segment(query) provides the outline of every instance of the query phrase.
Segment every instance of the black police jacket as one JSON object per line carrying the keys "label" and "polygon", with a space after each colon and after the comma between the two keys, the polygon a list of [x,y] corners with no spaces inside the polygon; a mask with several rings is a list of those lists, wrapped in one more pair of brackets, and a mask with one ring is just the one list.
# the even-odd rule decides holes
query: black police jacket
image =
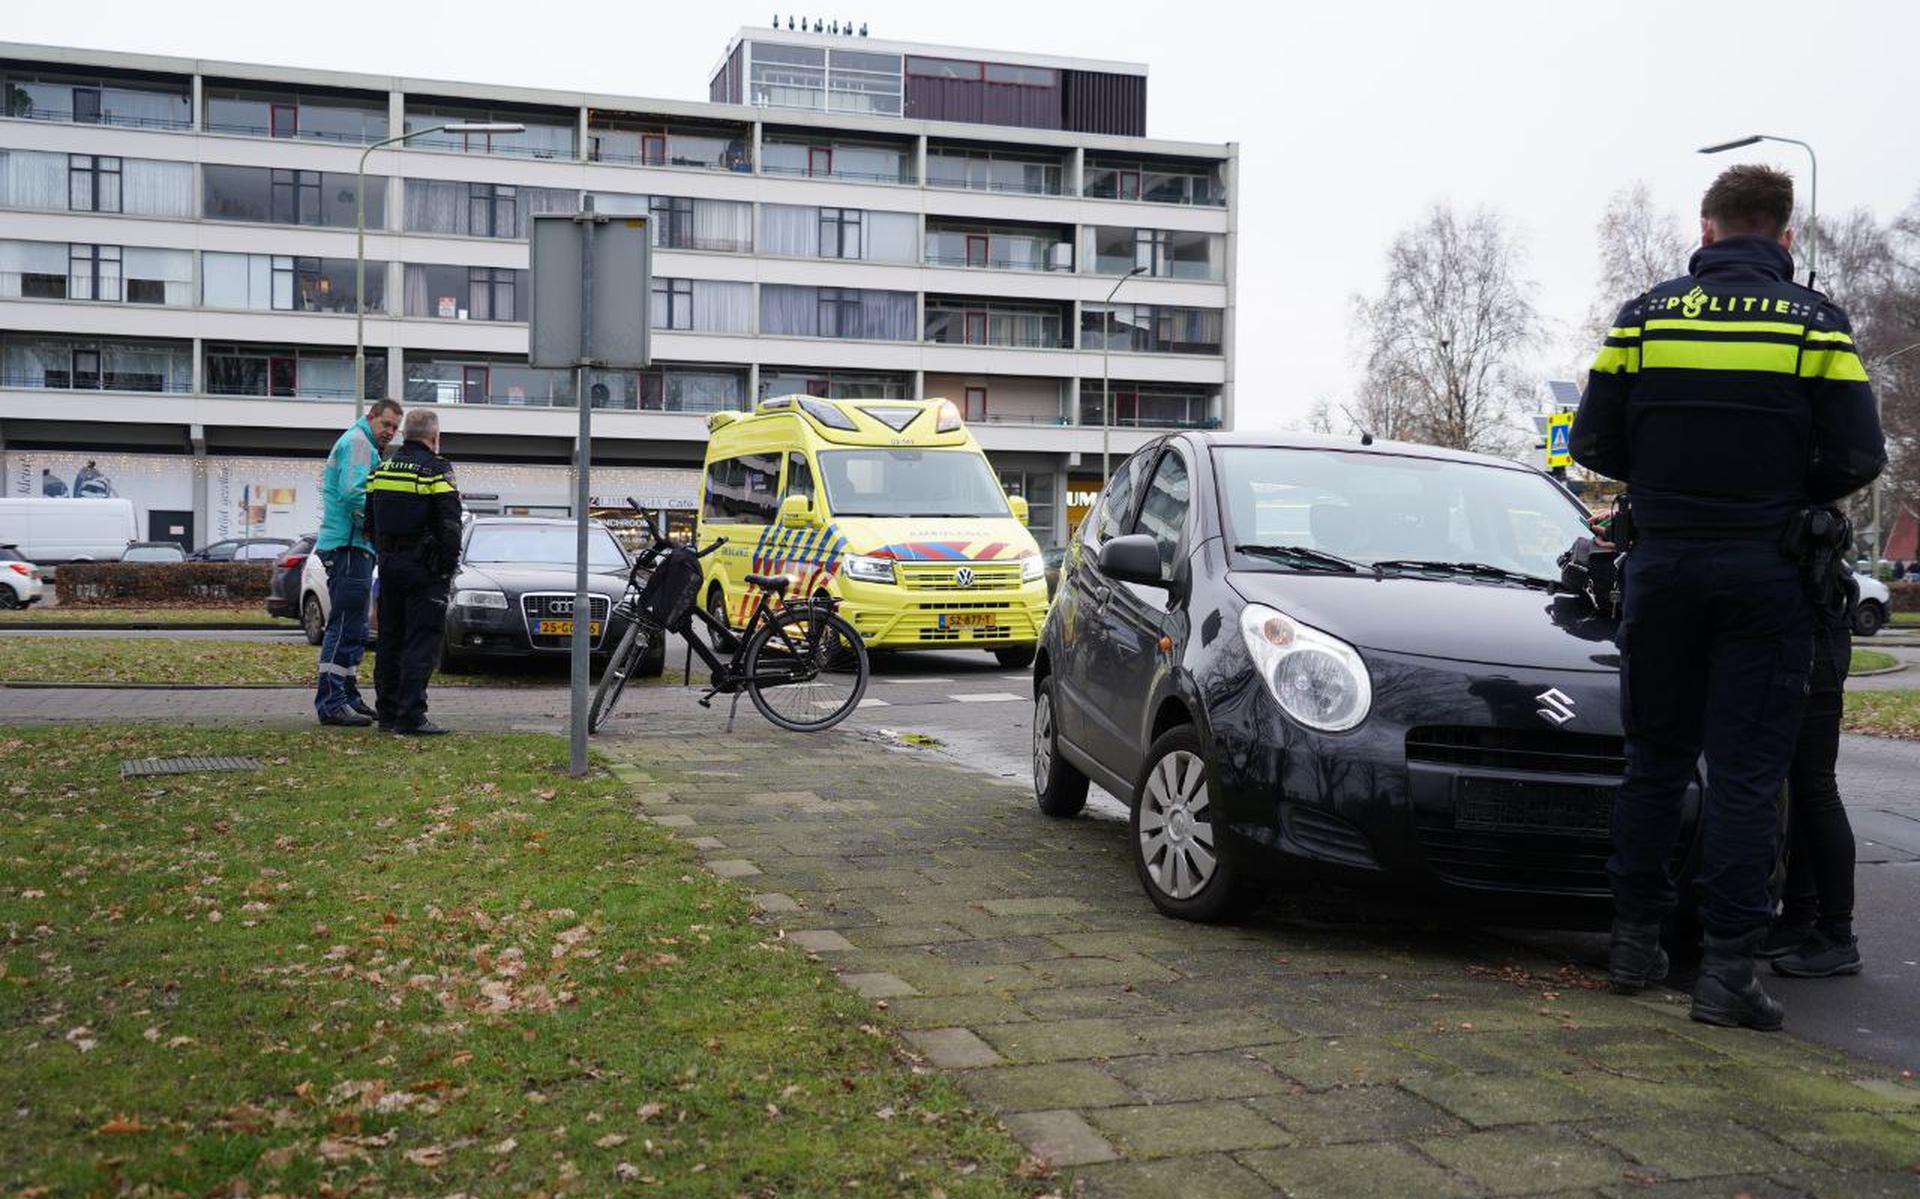
{"label": "black police jacket", "polygon": [[1569,442],[1575,462],[1627,484],[1638,534],[1681,537],[1766,536],[1782,528],[1795,510],[1840,499],[1871,482],[1886,465],[1886,449],[1871,389],[1844,313],[1819,292],[1792,283],[1790,254],[1772,239],[1742,235],[1706,245],[1693,255],[1688,275],[1661,284],[1623,306],[1592,366]]}
{"label": "black police jacket", "polygon": [[450,578],[458,567],[462,506],[451,465],[430,450],[424,442],[409,439],[395,454],[381,462],[370,474],[366,485],[368,530],[381,559],[396,555],[411,557],[437,576]]}

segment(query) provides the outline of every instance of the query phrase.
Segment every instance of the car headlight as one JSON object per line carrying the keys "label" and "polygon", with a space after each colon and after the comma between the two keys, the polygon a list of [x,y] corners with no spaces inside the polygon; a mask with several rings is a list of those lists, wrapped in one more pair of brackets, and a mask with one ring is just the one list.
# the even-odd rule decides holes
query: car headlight
{"label": "car headlight", "polygon": [[509,605],[504,592],[493,590],[460,590],[455,593],[454,606],[467,608],[507,610]]}
{"label": "car headlight", "polygon": [[1043,579],[1045,575],[1045,562],[1043,556],[1039,554],[1032,554],[1021,557],[1021,579],[1024,584]]}
{"label": "car headlight", "polygon": [[891,584],[896,583],[894,559],[859,555],[848,555],[842,561],[842,571],[848,578],[864,582]]}
{"label": "car headlight", "polygon": [[1320,731],[1337,732],[1353,729],[1365,719],[1371,706],[1371,681],[1365,665],[1354,647],[1330,635],[1299,622],[1270,607],[1251,603],[1240,614],[1242,636],[1267,688],[1284,712],[1301,724]]}

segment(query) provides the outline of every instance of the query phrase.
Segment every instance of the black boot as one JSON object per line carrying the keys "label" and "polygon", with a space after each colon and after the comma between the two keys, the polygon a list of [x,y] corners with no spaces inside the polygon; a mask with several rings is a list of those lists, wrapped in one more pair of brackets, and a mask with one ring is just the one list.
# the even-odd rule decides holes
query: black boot
{"label": "black boot", "polygon": [[1609,981],[1614,991],[1620,994],[1634,994],[1666,977],[1669,967],[1668,955],[1661,946],[1661,923],[1635,923],[1617,915],[1613,921],[1609,960]]}
{"label": "black boot", "polygon": [[1709,932],[1705,938],[1705,950],[1694,989],[1691,1019],[1723,1027],[1744,1027],[1760,1031],[1778,1031],[1784,1023],[1784,1009],[1764,992],[1755,975],[1755,952],[1767,934],[1762,927],[1736,937],[1720,937]]}

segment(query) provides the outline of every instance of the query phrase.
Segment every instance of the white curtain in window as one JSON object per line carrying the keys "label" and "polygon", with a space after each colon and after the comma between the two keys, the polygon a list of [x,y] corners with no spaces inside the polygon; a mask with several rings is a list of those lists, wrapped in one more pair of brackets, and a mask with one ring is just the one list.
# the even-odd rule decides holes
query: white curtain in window
{"label": "white curtain in window", "polygon": [[762,284],[760,291],[761,299],[760,330],[764,335],[818,336],[817,288],[807,286]]}
{"label": "white curtain in window", "polygon": [[405,182],[405,229],[410,232],[462,234],[467,233],[467,184],[456,182],[410,179]]}
{"label": "white curtain in window", "polygon": [[857,336],[868,339],[897,340],[914,340],[915,297],[913,293],[875,290],[861,290],[860,295],[860,318]]}
{"label": "white curtain in window", "polygon": [[202,304],[207,307],[224,308],[246,308],[251,306],[249,300],[249,255],[217,252],[205,252],[202,257]]}
{"label": "white curtain in window", "polygon": [[300,357],[297,366],[297,393],[304,396],[340,397],[354,395],[353,364],[352,358],[316,358]]}
{"label": "white curtain in window", "polygon": [[519,204],[517,210],[518,228],[515,235],[524,238],[529,236],[529,218],[534,214],[550,212],[576,212],[579,208],[579,192],[569,189],[519,187],[518,192]]}
{"label": "white curtain in window", "polygon": [[693,328],[703,331],[733,333],[751,333],[751,285],[746,283],[694,280],[693,285]]}
{"label": "white curtain in window", "polygon": [[819,229],[818,208],[767,204],[761,206],[760,251],[765,254],[804,257],[817,257],[819,253]]}
{"label": "white curtain in window", "polygon": [[428,294],[429,286],[426,266],[419,264],[406,264],[404,278],[404,312],[406,316],[421,317],[436,316],[436,312],[429,309]]}
{"label": "white curtain in window", "polygon": [[0,380],[11,386],[44,387],[48,372],[66,373],[70,368],[72,347],[71,343],[52,341],[37,342],[8,338],[0,347]]}
{"label": "white curtain in window", "polygon": [[191,386],[191,352],[181,348],[135,344],[117,345],[104,342],[101,346],[102,367],[107,374],[119,377],[123,381],[136,377],[157,379],[165,391],[187,391]]}
{"label": "white curtain in window", "polygon": [[68,273],[68,247],[66,243],[53,243],[18,241],[0,241],[0,298],[19,298],[22,294],[22,274],[43,274],[65,277]]}
{"label": "white curtain in window", "polygon": [[122,211],[129,214],[181,218],[194,217],[192,165],[187,163],[134,159],[124,159],[122,167]]}
{"label": "white curtain in window", "polygon": [[[292,259],[288,256],[274,256],[269,259],[265,256],[254,256],[257,279],[260,262],[269,262],[271,305],[274,310],[291,311],[294,307]],[[255,292],[256,296],[265,293]]]}
{"label": "white curtain in window", "polygon": [[866,217],[867,231],[867,258],[872,261],[906,263],[917,262],[918,219],[913,213],[869,212]]}
{"label": "white curtain in window", "polygon": [[164,285],[164,304],[168,306],[191,306],[192,252],[187,250],[126,247],[123,253],[124,277],[129,280],[160,280]]}
{"label": "white curtain in window", "polygon": [[597,192],[593,193],[596,212],[614,215],[649,215],[652,196],[621,193]]}
{"label": "white curtain in window", "polygon": [[0,150],[0,204],[14,208],[39,209],[67,209],[67,158],[66,154],[17,150]]}
{"label": "white curtain in window", "polygon": [[[694,201],[694,235],[697,245],[707,248],[733,247],[742,252],[750,251],[752,244],[752,206],[744,202],[699,199]],[[798,210],[811,213],[811,209]]]}

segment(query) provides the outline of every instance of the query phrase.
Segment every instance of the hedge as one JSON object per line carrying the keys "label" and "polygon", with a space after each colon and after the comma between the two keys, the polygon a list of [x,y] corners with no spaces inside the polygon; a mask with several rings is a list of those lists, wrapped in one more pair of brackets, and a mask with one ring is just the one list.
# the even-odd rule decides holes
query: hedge
{"label": "hedge", "polygon": [[55,581],[59,603],[107,606],[135,606],[140,604],[235,603],[265,599],[270,589],[273,563],[266,561],[209,563],[137,563],[115,562],[70,563],[58,567]]}
{"label": "hedge", "polygon": [[1890,599],[1892,610],[1896,612],[1920,612],[1920,582],[1900,581],[1889,583],[1891,594]]}

